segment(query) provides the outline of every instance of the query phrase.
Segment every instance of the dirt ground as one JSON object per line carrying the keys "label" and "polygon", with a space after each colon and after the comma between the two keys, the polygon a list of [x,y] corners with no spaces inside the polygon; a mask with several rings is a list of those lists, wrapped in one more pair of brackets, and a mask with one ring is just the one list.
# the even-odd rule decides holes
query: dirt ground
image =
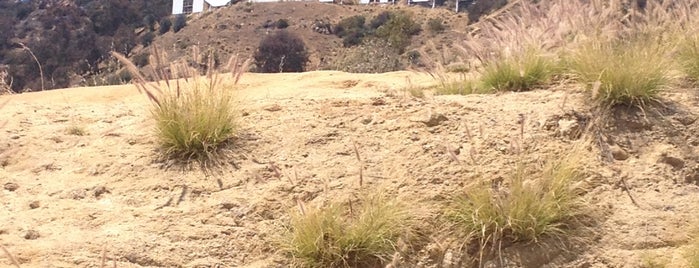
{"label": "dirt ground", "polygon": [[[0,241],[24,267],[99,267],[102,256],[119,267],[289,267],[289,261],[274,243],[299,199],[309,206],[352,198],[357,193],[360,164],[353,151],[355,142],[364,163],[363,187],[406,198],[417,208],[437,209],[451,196],[477,181],[501,179],[513,165],[517,152],[526,151],[526,161],[537,162],[567,152],[577,140],[572,131],[591,116],[585,95],[572,88],[491,95],[413,97],[403,89],[433,83],[429,76],[417,73],[353,74],[327,71],[290,74],[245,74],[240,86],[241,132],[231,164],[215,174],[169,168],[158,160],[147,100],[130,85],[67,89],[0,97],[9,101],[1,110],[0,120],[5,122],[0,142]],[[641,267],[646,259],[660,260],[672,267],[686,267],[683,255],[699,209],[699,169],[697,153],[697,96],[688,90],[664,93],[665,106],[644,113],[626,109],[618,111],[599,139],[613,159],[608,163],[601,157],[590,159],[586,197],[599,216],[585,245],[574,244],[567,253],[560,250],[532,253],[526,245],[505,250],[510,267]],[[458,245],[446,233],[435,229],[430,235],[430,243],[402,262],[401,267],[458,267]],[[11,267],[11,261],[0,253],[0,267]]]}

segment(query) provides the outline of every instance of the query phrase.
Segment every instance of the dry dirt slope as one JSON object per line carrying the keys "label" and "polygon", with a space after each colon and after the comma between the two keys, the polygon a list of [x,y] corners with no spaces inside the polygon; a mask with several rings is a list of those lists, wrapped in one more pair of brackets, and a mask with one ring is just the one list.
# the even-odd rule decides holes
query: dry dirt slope
{"label": "dry dirt slope", "polygon": [[[9,249],[24,267],[98,267],[102,251],[120,267],[288,267],[288,262],[272,243],[299,198],[312,207],[328,199],[343,200],[355,197],[359,167],[352,148],[355,141],[365,162],[365,188],[386,188],[386,193],[410,198],[416,207],[438,207],[447,198],[477,180],[498,180],[513,164],[517,147],[527,152],[526,161],[534,162],[569,150],[572,139],[560,133],[579,123],[571,110],[586,114],[584,94],[559,90],[485,95],[412,98],[401,89],[431,83],[427,75],[404,72],[370,75],[333,72],[314,72],[294,74],[246,74],[240,90],[243,129],[234,162],[220,174],[209,175],[162,168],[165,163],[156,162],[146,99],[129,86],[69,89],[1,97],[10,101],[2,110],[2,121],[6,121],[1,139],[0,198],[0,243]],[[619,112],[605,132],[616,160],[605,166],[592,158],[587,197],[601,215],[590,245],[573,249],[568,255],[550,250],[547,257],[520,251],[506,255],[511,262],[530,267],[638,267],[649,257],[666,261],[672,268],[687,265],[681,257],[699,205],[697,153],[697,96],[686,92],[675,92],[664,95],[669,105],[645,117],[631,111]],[[411,258],[406,258],[402,267],[458,267],[450,257],[459,256],[455,247],[439,252],[436,244],[450,245],[442,232],[434,232],[432,244]],[[638,205],[634,205],[618,183],[623,177]],[[87,132],[82,136],[68,133],[75,126]],[[524,137],[519,139],[520,118],[524,118]],[[0,267],[10,267],[10,261],[2,254]],[[427,121],[440,113],[445,120]],[[455,152],[460,163],[456,163],[447,151]]]}

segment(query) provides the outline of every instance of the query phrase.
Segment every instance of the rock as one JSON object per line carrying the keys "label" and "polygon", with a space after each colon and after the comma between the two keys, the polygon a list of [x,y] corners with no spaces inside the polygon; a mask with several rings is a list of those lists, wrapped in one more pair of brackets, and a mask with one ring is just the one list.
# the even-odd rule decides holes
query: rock
{"label": "rock", "polygon": [[280,105],[276,104],[271,104],[273,105],[268,105],[262,108],[264,109],[264,110],[272,112],[276,111],[280,111],[282,109]]}
{"label": "rock", "polygon": [[684,115],[676,118],[677,122],[678,121],[685,126],[688,126],[696,122],[697,118],[689,115]]}
{"label": "rock", "polygon": [[4,189],[9,191],[12,192],[18,189],[19,187],[20,186],[16,183],[10,182],[4,184]]}
{"label": "rock", "polygon": [[571,139],[577,139],[579,138],[581,134],[580,125],[577,120],[569,120],[563,119],[558,121],[558,125],[559,127],[558,132],[561,136],[570,138]]}
{"label": "rock", "polygon": [[93,188],[93,193],[96,198],[98,198],[102,195],[106,193],[111,193],[106,187],[102,186],[97,186]]}
{"label": "rock", "polygon": [[435,113],[430,115],[429,119],[422,121],[427,127],[432,127],[437,126],[443,122],[448,120],[448,118],[444,115],[439,113]]}
{"label": "rock", "polygon": [[32,209],[35,209],[40,207],[40,202],[38,201],[33,201],[29,203],[29,207]]}
{"label": "rock", "polygon": [[617,146],[613,146],[611,149],[610,147],[612,156],[615,160],[621,161],[625,160],[629,158],[629,154],[624,150],[621,148]]}
{"label": "rock", "polygon": [[662,154],[660,160],[658,161],[669,165],[676,169],[682,169],[685,165],[685,161],[679,158],[674,157],[666,155],[667,154]]}
{"label": "rock", "polygon": [[25,239],[30,240],[35,240],[39,238],[40,236],[40,235],[36,230],[30,229],[32,230],[28,230],[26,234],[24,236]]}

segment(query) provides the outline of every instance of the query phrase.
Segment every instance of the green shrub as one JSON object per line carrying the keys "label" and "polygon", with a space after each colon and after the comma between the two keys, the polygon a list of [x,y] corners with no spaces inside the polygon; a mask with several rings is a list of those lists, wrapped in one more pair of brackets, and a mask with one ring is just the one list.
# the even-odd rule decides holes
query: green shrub
{"label": "green shrub", "polygon": [[364,38],[367,33],[367,30],[364,25],[365,21],[364,17],[360,15],[349,17],[342,20],[335,26],[333,31],[335,35],[343,39],[343,43],[344,47],[349,47],[361,44]]}
{"label": "green shrub", "polygon": [[[202,76],[197,71],[183,63],[174,65],[170,72],[165,72],[162,64],[164,60],[156,60],[155,66],[151,66],[154,75],[158,83],[149,83],[133,63],[118,53],[111,53],[132,73],[136,85],[142,93],[146,94],[152,103],[151,113],[156,125],[157,135],[163,154],[166,158],[188,163],[194,160],[205,166],[220,164],[223,159],[222,149],[229,143],[236,134],[238,129],[237,118],[237,99],[233,90],[224,84],[210,65],[208,72],[212,75]],[[230,61],[230,69],[233,76],[233,83],[236,83],[246,68],[248,62],[241,64],[235,58]],[[177,83],[165,82],[176,77],[190,77]],[[156,58],[160,55],[156,47],[153,52]]]}
{"label": "green shrub", "polygon": [[414,224],[410,213],[405,204],[395,200],[383,198],[378,195],[374,195],[364,199],[360,205],[353,208],[346,204],[335,203],[321,209],[308,210],[292,215],[290,226],[282,241],[282,248],[292,256],[299,265],[306,267],[376,267],[389,258],[397,250],[396,244],[400,238],[410,237]]}
{"label": "green shrub", "polygon": [[518,56],[506,57],[490,62],[486,62],[483,70],[481,79],[483,87],[498,91],[524,91],[532,89],[548,82],[551,76],[555,71],[555,66],[551,60],[536,53],[529,52],[524,55]]}
{"label": "green shrub", "polygon": [[392,16],[392,12],[390,11],[384,11],[380,13],[375,17],[374,17],[370,23],[370,29],[375,30],[377,29],[388,22]]}
{"label": "green shrub", "polygon": [[167,33],[170,29],[172,25],[170,18],[166,17],[164,17],[160,20],[159,25],[159,32],[161,35]]}
{"label": "green shrub", "polygon": [[257,71],[266,73],[287,72],[303,72],[308,61],[309,56],[304,43],[298,36],[285,30],[271,34],[262,39],[258,48],[254,55],[254,60],[257,67]]}
{"label": "green shrub", "polygon": [[667,54],[666,45],[644,38],[640,39],[608,42],[594,41],[583,45],[574,53],[569,61],[569,68],[579,82],[586,86],[591,92],[594,100],[602,104],[609,105],[625,104],[642,106],[649,102],[657,99],[659,94],[671,81],[672,64]]}
{"label": "green shrub", "polygon": [[400,11],[402,12],[394,12],[389,14],[391,14],[388,21],[384,24],[376,29],[375,36],[382,39],[386,40],[390,46],[396,50],[401,55],[411,43],[411,37],[420,33],[421,29],[420,25],[413,21],[409,13]]}
{"label": "green shrub", "polygon": [[447,212],[447,217],[468,236],[484,248],[486,244],[497,245],[502,242],[537,242],[544,237],[564,237],[569,233],[570,229],[579,217],[585,214],[586,210],[580,196],[580,189],[576,187],[582,178],[580,170],[581,154],[572,154],[561,159],[552,160],[541,172],[532,172],[519,165],[504,184],[498,187],[492,187],[490,183],[477,186],[469,189],[466,195],[457,197]]}
{"label": "green shrub", "polygon": [[360,15],[354,15],[356,16],[349,17],[342,20],[336,25],[333,31],[337,36],[342,38],[346,35],[353,33],[359,33],[363,34],[365,31],[365,17]]}

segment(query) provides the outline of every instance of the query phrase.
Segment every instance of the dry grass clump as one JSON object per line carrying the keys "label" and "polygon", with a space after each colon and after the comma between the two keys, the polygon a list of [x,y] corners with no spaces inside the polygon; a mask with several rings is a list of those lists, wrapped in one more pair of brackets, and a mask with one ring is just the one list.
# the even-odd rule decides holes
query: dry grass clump
{"label": "dry grass clump", "polygon": [[[206,165],[217,163],[221,158],[221,149],[234,138],[238,130],[237,120],[238,112],[234,87],[249,64],[249,60],[242,63],[236,57],[232,57],[228,64],[229,71],[233,85],[226,84],[221,76],[214,69],[213,57],[210,57],[205,76],[200,75],[197,70],[188,66],[184,63],[173,64],[167,68],[163,65],[156,47],[153,54],[156,61],[152,63],[151,76],[159,82],[149,83],[132,62],[116,52],[111,53],[133,74],[136,85],[140,91],[146,94],[153,104],[151,111],[152,117],[156,122],[157,136],[165,156],[170,159],[179,160],[187,162],[194,160]],[[174,81],[169,81],[179,77],[185,77]]]}
{"label": "dry grass clump", "polygon": [[689,267],[694,268],[699,268],[699,229],[695,226],[692,231],[691,234],[693,237],[688,247],[684,253],[687,261],[689,265]]}
{"label": "dry grass clump", "polygon": [[71,126],[66,129],[66,133],[70,135],[79,136],[83,136],[88,135],[88,133],[86,129],[84,127],[75,125],[73,126]]}
{"label": "dry grass clump", "polygon": [[302,211],[292,216],[290,227],[283,239],[282,245],[285,251],[292,255],[297,265],[304,267],[374,267],[388,261],[392,254],[398,251],[397,244],[400,239],[409,237],[413,228],[413,219],[407,205],[397,200],[385,198],[378,195],[373,195],[362,200],[359,207],[353,208],[351,203],[342,204],[334,203],[322,208]]}
{"label": "dry grass clump", "polygon": [[488,88],[497,91],[523,91],[530,90],[547,83],[554,72],[555,65],[552,61],[533,52],[528,52],[523,55],[513,56],[490,62],[486,62],[482,72],[481,82],[484,88]]}
{"label": "dry grass clump", "polygon": [[517,242],[538,242],[545,237],[552,237],[563,238],[569,235],[571,228],[579,217],[586,213],[586,208],[580,195],[580,189],[577,185],[582,180],[581,165],[582,157],[578,154],[549,162],[542,171],[532,172],[521,166],[517,167],[503,186],[480,185],[467,191],[467,195],[456,198],[447,211],[447,217],[471,239],[479,245],[481,254],[486,254],[485,250],[488,244],[498,248],[504,243]]}
{"label": "dry grass clump", "polygon": [[696,83],[699,82],[699,35],[695,35],[686,39],[681,42],[677,56],[679,62],[683,70],[690,80]]}
{"label": "dry grass clump", "polygon": [[627,41],[612,41],[608,42],[596,40],[582,46],[571,56],[569,68],[576,79],[592,91],[592,98],[602,104],[610,105],[625,104],[642,106],[658,98],[658,94],[670,84],[673,65],[668,53],[667,44],[642,38],[637,40]]}

